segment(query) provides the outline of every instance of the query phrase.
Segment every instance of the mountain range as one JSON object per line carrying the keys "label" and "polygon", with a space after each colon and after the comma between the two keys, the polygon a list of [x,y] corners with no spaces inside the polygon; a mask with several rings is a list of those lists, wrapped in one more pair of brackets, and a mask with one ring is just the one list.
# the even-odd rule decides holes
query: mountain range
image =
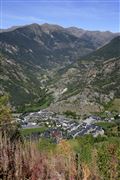
{"label": "mountain range", "polygon": [[41,25],[36,24],[26,25],[27,26],[14,27],[8,30],[4,30],[0,31],[0,92],[2,95],[5,91],[10,94],[10,102],[14,110],[15,109],[20,110],[25,108],[30,109],[30,107],[34,108],[47,107],[57,112],[61,112],[69,110],[74,111],[77,113],[86,113],[96,111],[102,111],[107,103],[109,103],[115,99],[119,99],[120,81],[120,74],[119,70],[120,66],[120,38],[119,33],[113,33],[108,31],[104,32],[96,31],[88,31],[74,27],[66,28],[56,25],[45,24]]}
{"label": "mountain range", "polygon": [[0,34],[0,45],[2,53],[6,53],[9,57],[14,59],[18,62],[26,64],[27,63],[32,64],[39,65],[45,68],[48,67],[52,67],[56,65],[57,64],[64,64],[75,61],[75,59],[76,59],[93,51],[102,46],[118,35],[118,33],[104,32],[94,31],[86,31],[81,29],[73,28],[75,27],[69,28],[64,28],[60,26],[56,25],[42,24],[44,25],[33,24],[31,25],[20,27],[14,27],[1,33]]}

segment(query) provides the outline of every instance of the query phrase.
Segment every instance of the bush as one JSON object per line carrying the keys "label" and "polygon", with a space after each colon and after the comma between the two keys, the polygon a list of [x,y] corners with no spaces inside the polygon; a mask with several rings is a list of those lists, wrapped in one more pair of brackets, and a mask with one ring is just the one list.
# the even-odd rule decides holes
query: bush
{"label": "bush", "polygon": [[64,114],[68,117],[72,117],[70,118],[76,119],[77,117],[76,112],[74,112],[67,110],[69,111],[64,112]]}

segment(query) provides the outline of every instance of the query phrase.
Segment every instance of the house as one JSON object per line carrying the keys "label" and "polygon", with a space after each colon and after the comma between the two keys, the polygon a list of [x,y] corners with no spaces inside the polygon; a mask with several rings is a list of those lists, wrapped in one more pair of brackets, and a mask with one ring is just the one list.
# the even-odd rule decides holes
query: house
{"label": "house", "polygon": [[54,141],[53,142],[57,143],[62,139],[63,139],[62,133],[63,132],[58,129],[52,128],[50,128],[50,129],[45,131],[43,136],[46,138],[50,138]]}

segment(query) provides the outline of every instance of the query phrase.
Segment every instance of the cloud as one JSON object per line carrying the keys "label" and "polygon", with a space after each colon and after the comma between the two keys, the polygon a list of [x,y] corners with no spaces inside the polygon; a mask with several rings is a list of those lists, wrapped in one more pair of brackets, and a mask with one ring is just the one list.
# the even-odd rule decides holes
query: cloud
{"label": "cloud", "polygon": [[27,21],[40,22],[44,22],[45,20],[37,17],[31,16],[24,16],[10,15],[7,14],[3,15],[3,18],[7,19],[11,19],[14,20],[12,19],[16,20],[25,21],[26,22]]}

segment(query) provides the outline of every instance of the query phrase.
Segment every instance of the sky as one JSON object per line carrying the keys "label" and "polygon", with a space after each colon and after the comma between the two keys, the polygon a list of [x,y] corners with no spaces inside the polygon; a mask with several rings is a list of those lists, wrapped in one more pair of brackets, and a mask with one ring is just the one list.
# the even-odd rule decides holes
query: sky
{"label": "sky", "polygon": [[7,28],[13,26],[23,25],[35,23],[42,24],[46,23],[55,24],[62,25],[60,26],[67,27],[76,26],[76,27],[85,29],[90,30],[98,30],[105,31],[110,30],[108,31],[116,32],[120,31],[120,27],[119,26],[120,22],[119,5],[119,0],[0,0],[0,28],[2,29]]}

